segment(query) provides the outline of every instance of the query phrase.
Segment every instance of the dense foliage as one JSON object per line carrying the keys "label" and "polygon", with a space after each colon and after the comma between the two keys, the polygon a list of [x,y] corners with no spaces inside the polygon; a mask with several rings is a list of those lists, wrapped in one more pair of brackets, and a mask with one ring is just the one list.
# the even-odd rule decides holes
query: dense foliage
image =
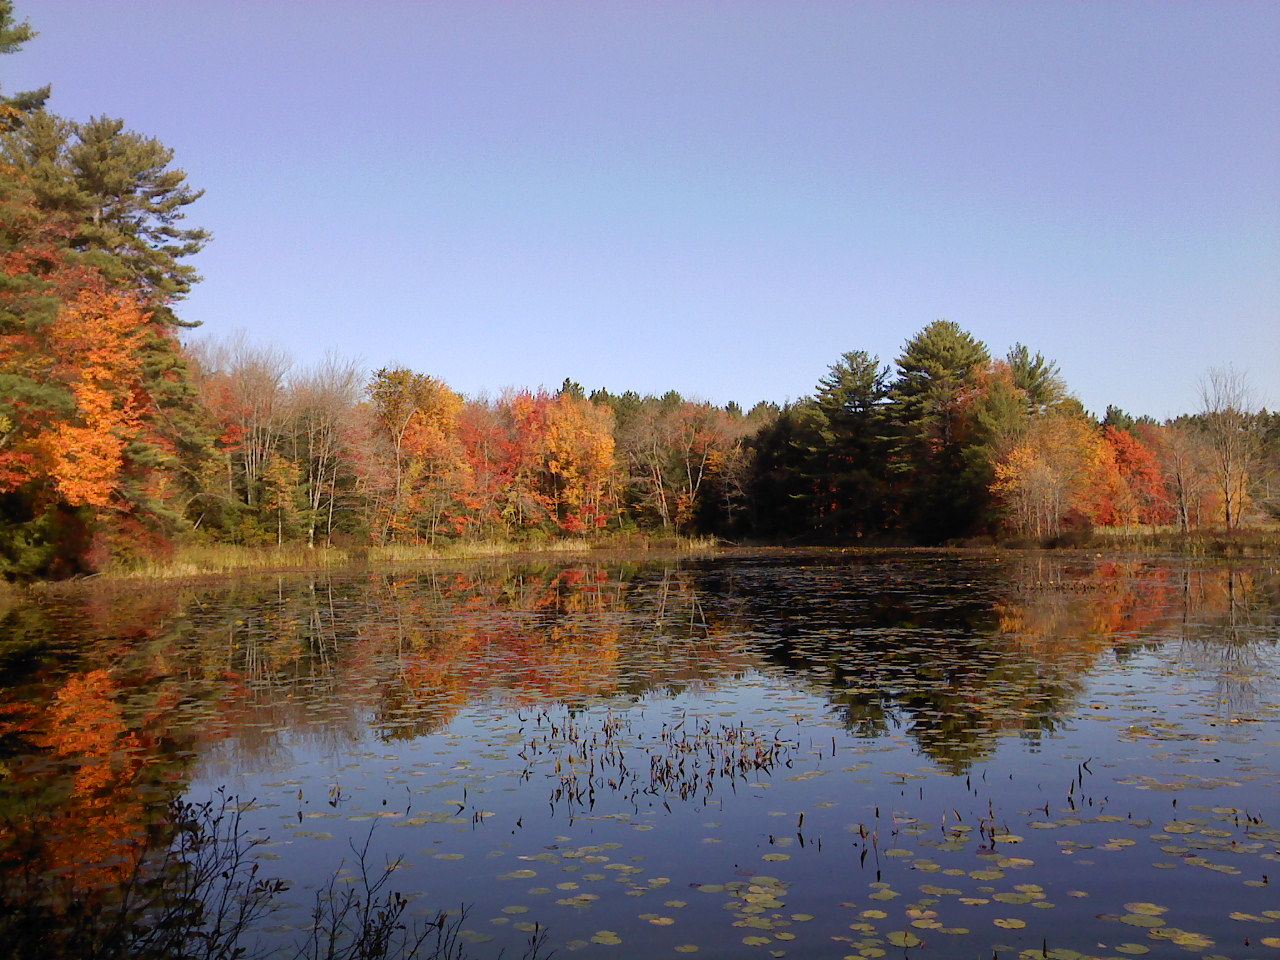
{"label": "dense foliage", "polygon": [[[461,396],[434,375],[398,367],[365,373],[337,359],[298,372],[283,354],[238,340],[193,352],[179,343],[176,307],[198,277],[187,260],[210,239],[205,231],[184,226],[184,211],[199,197],[162,143],[105,116],[78,123],[46,112],[47,88],[0,98],[0,576],[14,577],[73,575],[131,555],[163,553],[180,540],[354,545],[484,538],[529,540],[650,530],[777,542],[939,543],[1009,536],[1041,541],[1093,525],[1238,525],[1276,514],[1274,472],[1280,440],[1280,415],[1254,412],[1241,377],[1217,370],[1206,378],[1201,412],[1162,424],[1110,409],[1100,423],[1072,398],[1056,365],[1019,343],[1000,358],[953,322],[937,320],[909,339],[891,366],[860,350],[847,351],[818,382],[813,395],[783,407],[763,403],[749,411],[681,397],[591,392],[567,379],[558,391],[514,390],[495,398]],[[33,35],[0,0],[0,53],[12,52]]]}

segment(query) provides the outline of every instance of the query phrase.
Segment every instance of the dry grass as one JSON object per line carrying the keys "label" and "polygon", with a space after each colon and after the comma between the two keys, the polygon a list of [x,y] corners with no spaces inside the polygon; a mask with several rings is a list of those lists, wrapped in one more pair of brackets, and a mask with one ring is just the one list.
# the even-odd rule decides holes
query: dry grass
{"label": "dry grass", "polygon": [[1228,530],[1220,528],[1199,528],[1184,532],[1175,526],[1140,526],[1097,528],[1085,535],[1077,545],[1091,549],[1116,549],[1149,553],[1167,553],[1199,557],[1261,557],[1280,556],[1280,525],[1273,522]]}
{"label": "dry grass", "polygon": [[567,554],[618,548],[683,552],[709,552],[719,545],[715,538],[688,538],[674,537],[652,538],[630,536],[623,541],[608,537],[588,539],[569,538],[531,542],[488,540],[459,541],[445,544],[390,544],[352,548],[324,547],[309,548],[302,544],[255,546],[212,544],[180,546],[171,558],[133,560],[107,568],[102,573],[103,579],[118,580],[170,579],[247,572],[333,569],[368,563],[411,563],[505,556],[517,554]]}

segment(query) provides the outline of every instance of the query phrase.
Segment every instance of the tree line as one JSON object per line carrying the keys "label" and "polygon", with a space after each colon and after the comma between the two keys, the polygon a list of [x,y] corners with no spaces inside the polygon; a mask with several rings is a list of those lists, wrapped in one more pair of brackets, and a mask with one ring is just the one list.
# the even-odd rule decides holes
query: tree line
{"label": "tree line", "polygon": [[[430,373],[389,366],[370,374],[337,357],[300,370],[281,351],[234,339],[195,348],[183,344],[177,307],[199,277],[188,261],[210,237],[185,223],[186,208],[200,197],[163,144],[105,116],[74,122],[46,111],[48,88],[0,97],[0,576],[56,576],[91,571],[113,559],[164,553],[182,541],[348,545],[483,539],[528,540],[653,531],[771,542],[938,544],[976,538],[1052,539],[1072,529],[1118,525],[1235,526],[1278,513],[1275,480],[1280,416],[1253,409],[1244,379],[1228,369],[1206,376],[1200,411],[1162,424],[1110,408],[1100,421],[1080,407],[1054,363],[1018,343],[1001,358],[953,322],[937,320],[909,339],[891,365],[857,349],[838,358],[808,396],[794,403],[720,406],[671,392],[660,396],[592,391],[568,379],[557,390],[514,389],[495,397],[464,397]],[[0,53],[13,52],[34,34],[0,1]]]}

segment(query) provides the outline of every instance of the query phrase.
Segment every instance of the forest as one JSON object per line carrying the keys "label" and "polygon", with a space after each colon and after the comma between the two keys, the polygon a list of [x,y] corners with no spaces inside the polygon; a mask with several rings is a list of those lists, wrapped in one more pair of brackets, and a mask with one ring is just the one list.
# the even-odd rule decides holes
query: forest
{"label": "forest", "polygon": [[[496,397],[460,395],[434,372],[388,367],[370,373],[335,356],[312,368],[298,368],[284,352],[234,336],[190,346],[180,304],[199,277],[190,260],[211,238],[185,218],[200,197],[166,146],[110,117],[68,120],[45,110],[49,87],[0,96],[0,577],[17,579],[85,574],[196,544],[366,546],[499,540],[536,546],[552,541],[682,535],[752,543],[902,545],[1008,542],[1050,544],[1075,531],[1121,527],[1197,529],[1273,524],[1279,515],[1280,414],[1255,409],[1245,376],[1229,368],[1206,371],[1198,410],[1163,423],[1110,408],[1098,419],[1076,401],[1055,363],[1020,343],[999,355],[952,321],[936,320],[908,339],[892,363],[852,348],[818,378],[811,395],[785,405],[719,406],[671,391],[661,396],[585,388],[568,378],[558,389],[511,389]],[[0,1],[0,53],[13,53],[34,34]]]}

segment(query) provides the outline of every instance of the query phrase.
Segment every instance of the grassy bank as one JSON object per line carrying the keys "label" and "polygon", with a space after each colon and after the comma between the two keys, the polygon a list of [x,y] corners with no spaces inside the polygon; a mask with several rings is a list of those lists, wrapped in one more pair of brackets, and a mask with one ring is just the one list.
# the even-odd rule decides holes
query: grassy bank
{"label": "grassy bank", "polygon": [[445,544],[393,544],[347,548],[331,547],[309,548],[303,544],[248,546],[229,544],[180,545],[170,558],[138,560],[112,565],[99,574],[102,579],[121,580],[167,579],[241,572],[300,571],[334,569],[373,563],[408,563],[444,560],[462,560],[526,554],[576,554],[602,550],[704,552],[717,547],[715,538],[629,535],[623,537],[520,542],[491,540],[461,541]]}
{"label": "grassy bank", "polygon": [[1280,557],[1280,524],[1264,527],[1252,527],[1232,530],[1207,528],[1184,532],[1176,529],[1131,527],[1097,529],[1088,535],[1085,547],[1106,550],[1122,550],[1149,553],[1165,553],[1198,557]]}
{"label": "grassy bank", "polygon": [[[95,578],[114,581],[175,579],[246,572],[315,571],[364,565],[466,560],[508,556],[580,555],[604,551],[675,554],[706,553],[723,546],[717,539],[638,534],[620,536],[530,541],[475,540],[438,544],[390,544],[377,546],[308,548],[303,544],[249,546],[230,544],[180,545],[171,557],[112,564]],[[1208,529],[1183,532],[1174,528],[1127,527],[1068,532],[1050,540],[972,543],[967,546],[983,549],[1077,550],[1213,558],[1248,557],[1280,557],[1280,525],[1234,530]],[[807,549],[796,543],[776,548]],[[755,549],[774,549],[767,545],[756,544]],[[827,543],[825,549],[840,549]]]}

